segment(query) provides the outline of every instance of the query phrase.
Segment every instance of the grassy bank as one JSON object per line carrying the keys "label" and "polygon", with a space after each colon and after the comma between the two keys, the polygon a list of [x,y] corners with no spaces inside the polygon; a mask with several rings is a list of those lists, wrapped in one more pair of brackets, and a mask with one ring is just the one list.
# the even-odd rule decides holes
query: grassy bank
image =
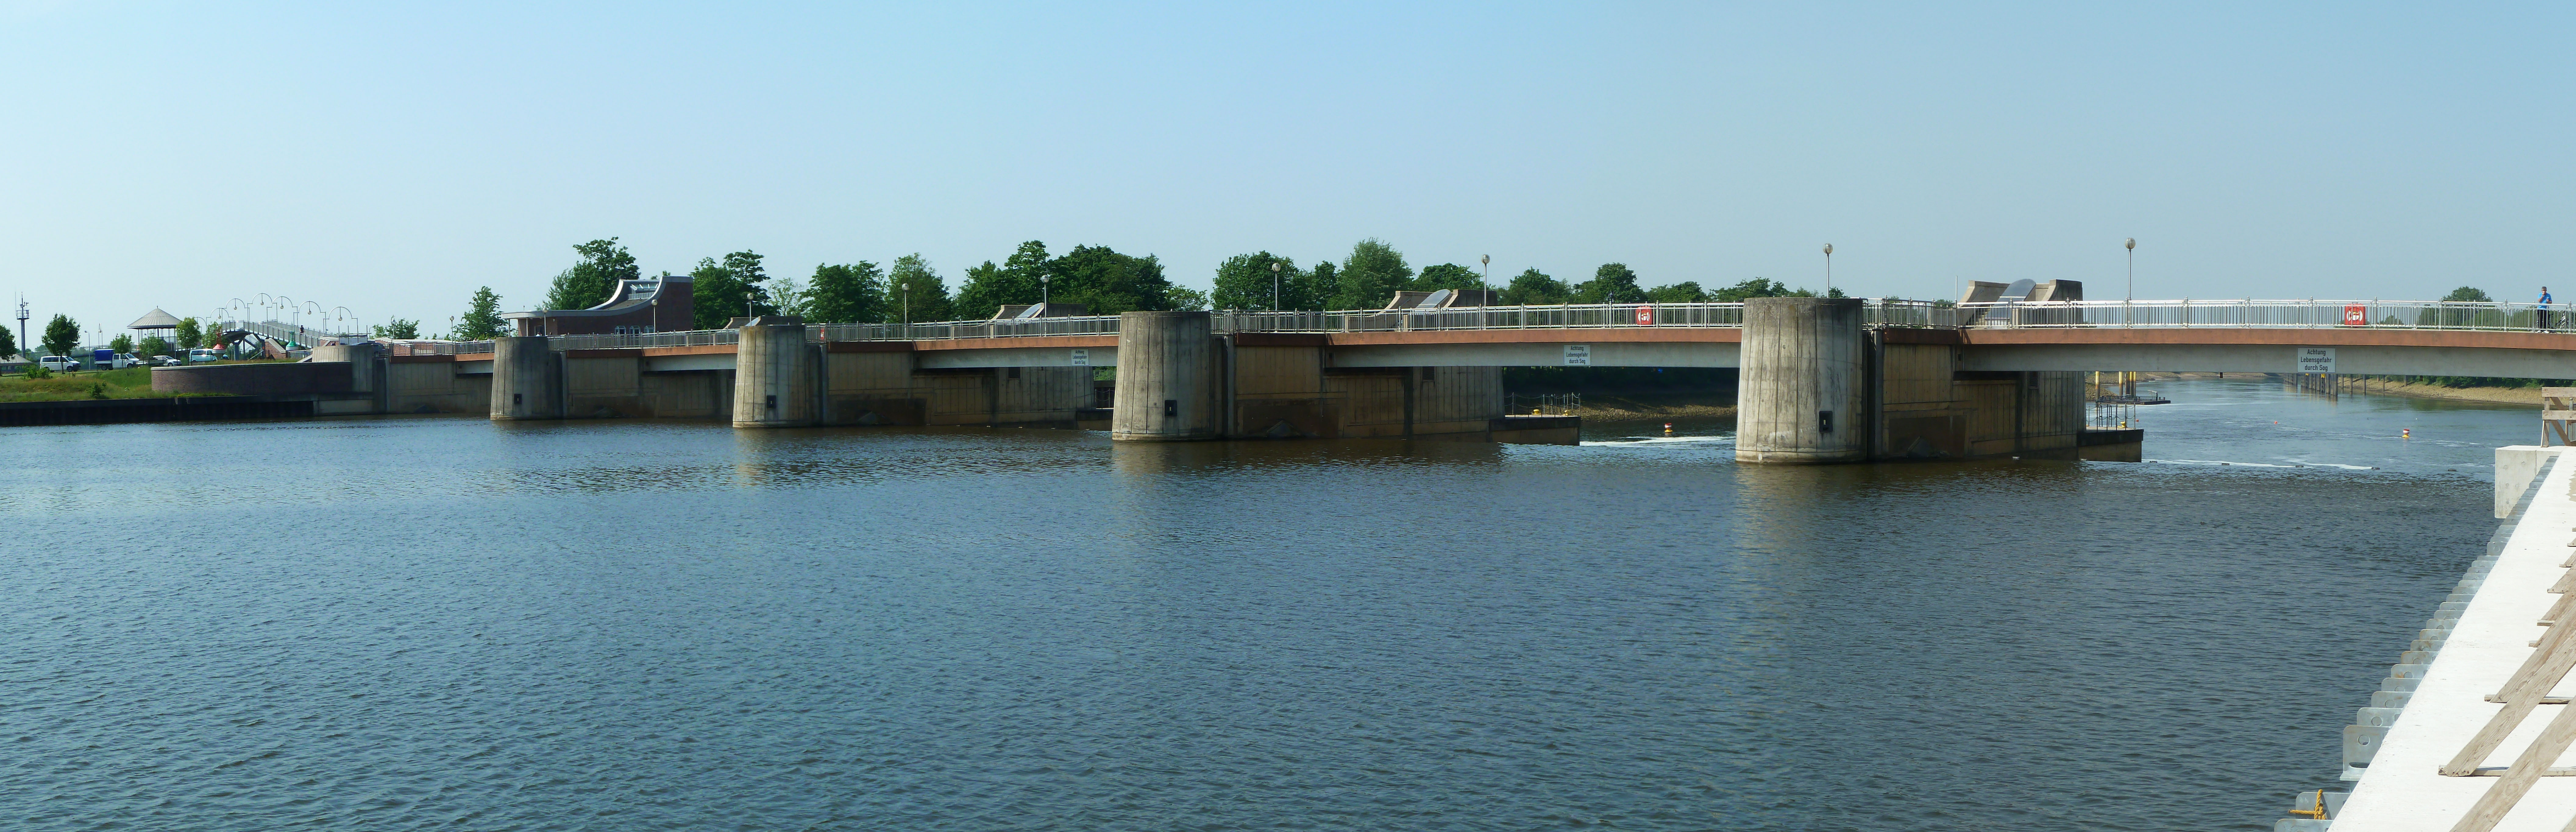
{"label": "grassy bank", "polygon": [[153,398],[148,367],[131,367],[122,370],[51,374],[50,378],[32,379],[22,375],[0,376],[0,402],[51,401],[90,399]]}

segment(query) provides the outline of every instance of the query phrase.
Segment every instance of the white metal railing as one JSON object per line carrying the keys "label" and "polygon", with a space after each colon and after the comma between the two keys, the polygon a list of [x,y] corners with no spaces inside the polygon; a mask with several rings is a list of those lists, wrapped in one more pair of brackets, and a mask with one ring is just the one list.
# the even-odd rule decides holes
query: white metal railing
{"label": "white metal railing", "polygon": [[253,333],[275,340],[287,342],[298,348],[307,348],[323,344],[326,340],[359,336],[359,333],[331,333],[282,322],[265,321],[224,320],[215,322],[220,331],[237,331]]}
{"label": "white metal railing", "polygon": [[[2576,331],[2567,321],[2568,310],[2523,303],[2353,300],[2205,300],[2002,302],[1964,305],[1909,300],[1863,299],[1865,325],[1942,328],[2355,328],[2524,331]],[[1743,303],[1624,303],[1451,308],[1426,310],[1269,311],[1218,311],[1211,322],[1216,332],[1320,333],[1513,329],[1574,329],[1635,327],[1734,328],[1743,326]],[[808,337],[818,342],[931,340],[1118,334],[1116,315],[1054,318],[952,321],[905,324],[823,324],[808,326]],[[554,336],[549,340],[556,349],[585,349],[730,345],[738,342],[738,329],[635,334]],[[438,354],[490,353],[490,342],[460,342]]]}
{"label": "white metal railing", "polygon": [[1971,327],[2019,328],[2122,327],[2141,328],[2354,328],[2504,331],[2576,331],[2567,325],[2567,305],[2545,308],[2529,303],[2357,300],[2188,300],[2092,301],[1978,304],[1968,308],[1978,311]]}

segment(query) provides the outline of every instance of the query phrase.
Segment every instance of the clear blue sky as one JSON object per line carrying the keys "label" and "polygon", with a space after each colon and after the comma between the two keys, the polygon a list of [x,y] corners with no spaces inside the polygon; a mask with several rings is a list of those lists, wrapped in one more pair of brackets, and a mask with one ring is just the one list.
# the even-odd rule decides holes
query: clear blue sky
{"label": "clear blue sky", "polygon": [[1491,255],[1497,279],[1530,267],[1573,279],[1620,260],[1652,284],[1768,277],[1819,286],[1822,243],[1835,243],[1835,283],[1859,294],[1948,297],[1961,279],[2082,278],[2094,299],[2121,295],[2121,238],[2136,236],[2139,297],[2429,297],[2466,282],[2515,298],[2569,276],[2571,7],[1970,6],[1385,4],[668,7],[0,2],[0,291],[25,293],[34,310],[117,328],[156,304],[186,316],[261,291],[443,326],[480,284],[525,309],[585,239],[619,236],[652,272],[747,248],[769,255],[773,275],[921,251],[949,278],[1028,239],[1160,255],[1176,280],[1204,288],[1222,257],[1263,249],[1311,262],[1380,236],[1419,265]]}

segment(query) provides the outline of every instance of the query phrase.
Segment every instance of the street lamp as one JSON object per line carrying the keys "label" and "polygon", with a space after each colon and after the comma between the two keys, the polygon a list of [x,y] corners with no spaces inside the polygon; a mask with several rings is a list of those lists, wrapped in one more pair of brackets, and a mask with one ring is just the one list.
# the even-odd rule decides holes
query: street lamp
{"label": "street lamp", "polygon": [[1273,311],[1280,311],[1280,293],[1282,266],[1281,262],[1275,260],[1269,265],[1274,277],[1274,288]]}
{"label": "street lamp", "polygon": [[908,337],[909,315],[909,306],[908,297],[909,287],[908,282],[898,282],[899,294],[902,299],[902,320],[907,328],[906,333]]}
{"label": "street lamp", "polygon": [[1490,272],[1490,265],[1491,259],[1489,254],[1480,256],[1480,260],[1484,268],[1484,282],[1489,289],[1491,285]]}
{"label": "street lamp", "polygon": [[1835,248],[1831,243],[1823,244],[1822,250],[1825,260],[1825,282],[1827,289],[1825,294],[1829,297],[1832,289],[1831,282],[1830,258]]}
{"label": "street lamp", "polygon": [[1050,276],[1042,274],[1040,278],[1042,293],[1041,308],[1050,302],[1049,288],[1050,280]]}
{"label": "street lamp", "polygon": [[2123,244],[2127,251],[2128,267],[2128,299],[2134,301],[2134,250],[2137,244],[2135,238],[2127,238]]}

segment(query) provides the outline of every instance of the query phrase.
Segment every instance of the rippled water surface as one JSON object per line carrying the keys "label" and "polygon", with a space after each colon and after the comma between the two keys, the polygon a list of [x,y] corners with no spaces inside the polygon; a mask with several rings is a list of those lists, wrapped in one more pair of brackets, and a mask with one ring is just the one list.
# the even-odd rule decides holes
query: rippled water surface
{"label": "rippled water surface", "polygon": [[1551,829],[2268,829],[2295,790],[2333,784],[2340,729],[2487,534],[2489,448],[2536,438],[2534,412],[2377,398],[2328,402],[2232,379],[2162,385],[2177,404],[2147,409],[2148,464],[2019,462],[1794,468],[1734,466],[1722,425],[1598,426],[1581,448],[1325,441],[1116,447],[1099,434],[1038,430],[735,430],[703,423],[495,424],[471,418],[5,429],[9,539],[0,552],[0,827],[16,829]]}

